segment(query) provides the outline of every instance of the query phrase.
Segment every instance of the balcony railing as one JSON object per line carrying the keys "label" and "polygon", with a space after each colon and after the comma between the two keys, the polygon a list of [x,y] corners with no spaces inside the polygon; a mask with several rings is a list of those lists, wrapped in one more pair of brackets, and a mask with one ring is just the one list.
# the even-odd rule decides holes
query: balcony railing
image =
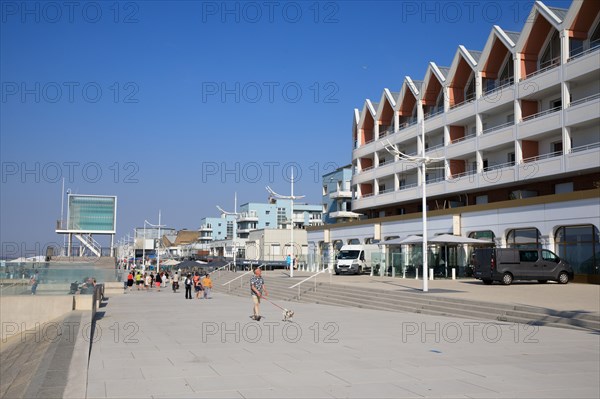
{"label": "balcony railing", "polygon": [[450,141],[450,144],[453,144],[461,142],[474,137],[477,135],[475,133],[471,133],[461,137],[457,138]]}
{"label": "balcony railing", "polygon": [[595,100],[599,98],[600,98],[600,93],[598,93],[584,98],[573,101],[569,104],[569,107],[575,106],[583,103]]}
{"label": "balcony railing", "polygon": [[560,57],[557,57],[540,64],[540,68],[537,70],[533,72],[528,74],[523,78],[521,80],[527,79],[532,77],[543,73],[560,65]]}
{"label": "balcony railing", "polygon": [[573,60],[584,56],[592,52],[600,50],[600,39],[598,39],[591,42],[590,43],[590,48],[586,50],[582,51],[578,53],[571,53],[569,58],[566,62],[570,62]]}
{"label": "balcony railing", "polygon": [[555,151],[557,152],[548,153],[531,157],[525,158],[522,161],[522,163],[527,163],[545,159],[556,157],[563,155],[563,151]]}
{"label": "balcony railing", "polygon": [[381,162],[380,161],[378,167],[381,167],[385,165],[390,164],[394,162],[394,159],[387,159],[385,160]]}
{"label": "balcony railing", "polygon": [[509,162],[498,164],[488,166],[483,169],[483,172],[494,170],[502,169],[510,167],[514,167],[515,163],[515,162],[510,161],[512,162]]}
{"label": "balcony railing", "polygon": [[379,194],[384,194],[389,193],[394,191],[394,188],[389,188],[387,189],[381,190],[380,189]]}
{"label": "balcony railing", "polygon": [[593,143],[585,145],[574,147],[570,149],[569,153],[573,153],[580,152],[592,149],[600,148],[600,142],[595,142],[597,143]]}
{"label": "balcony railing", "polygon": [[510,121],[512,122],[509,122],[491,127],[486,129],[482,131],[482,134],[485,134],[502,129],[506,127],[512,126],[514,125],[514,121]]}
{"label": "balcony railing", "polygon": [[408,184],[400,185],[398,189],[399,191],[408,189],[413,188],[418,186],[418,183],[410,183]]}
{"label": "balcony railing", "polygon": [[435,116],[440,114],[444,112],[443,108],[439,108],[441,109],[433,110],[429,112],[424,115],[424,119],[428,119]]}
{"label": "balcony railing", "polygon": [[374,166],[369,166],[364,168],[363,168],[358,172],[360,173],[368,171],[374,169]]}
{"label": "balcony railing", "polygon": [[561,107],[556,107],[530,115],[527,116],[522,118],[521,121],[523,122],[541,117],[558,111],[561,110]]}
{"label": "balcony railing", "polygon": [[477,171],[475,168],[474,170],[470,170],[465,172],[454,174],[451,175],[448,179],[448,180],[452,180],[461,178],[467,176],[474,175],[478,172]]}
{"label": "balcony railing", "polygon": [[433,151],[444,147],[444,143],[440,143],[435,145],[427,147],[425,150],[427,152]]}
{"label": "balcony railing", "polygon": [[416,124],[417,124],[417,120],[415,119],[404,122],[401,122],[399,125],[399,130],[405,129]]}
{"label": "balcony railing", "polygon": [[509,78],[509,79],[505,81],[499,82],[500,84],[497,86],[490,88],[489,88],[483,92],[483,96],[485,96],[502,90],[514,84],[514,80],[513,78]]}
{"label": "balcony railing", "polygon": [[448,108],[451,110],[457,108],[468,103],[470,103],[474,101],[475,99],[475,95],[471,95],[473,96],[468,96],[466,99],[461,102],[453,104]]}
{"label": "balcony railing", "polygon": [[429,178],[426,180],[427,184],[430,184],[440,182],[445,180],[445,177],[443,176],[436,176],[438,177],[433,177]]}

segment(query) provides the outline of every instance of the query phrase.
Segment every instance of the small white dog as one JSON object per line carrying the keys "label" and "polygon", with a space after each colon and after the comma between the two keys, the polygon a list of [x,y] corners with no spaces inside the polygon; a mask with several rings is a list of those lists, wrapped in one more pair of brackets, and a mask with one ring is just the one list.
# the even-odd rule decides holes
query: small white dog
{"label": "small white dog", "polygon": [[293,321],[291,320],[294,315],[294,313],[292,310],[284,309],[283,312],[283,321]]}

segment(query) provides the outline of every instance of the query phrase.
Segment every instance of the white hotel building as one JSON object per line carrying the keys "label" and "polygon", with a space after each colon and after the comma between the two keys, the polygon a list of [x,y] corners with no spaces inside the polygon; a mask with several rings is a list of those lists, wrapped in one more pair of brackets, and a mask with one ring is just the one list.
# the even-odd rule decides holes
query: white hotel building
{"label": "white hotel building", "polygon": [[[449,68],[430,62],[422,80],[404,77],[399,93],[384,89],[379,102],[365,101],[363,109],[354,111],[352,129],[353,150],[352,155],[352,210],[366,216],[365,220],[309,228],[309,244],[317,258],[332,257],[335,248],[344,243],[384,242],[389,239],[422,233],[421,208],[422,184],[426,183],[429,236],[444,233],[491,239],[500,247],[531,245],[547,248],[566,258],[575,268],[576,280],[600,283],[600,0],[574,0],[569,9],[550,8],[537,0],[521,33],[509,32],[494,25],[482,51],[471,51],[460,45]],[[391,145],[405,154],[438,158],[423,176],[418,164],[391,154],[385,147]],[[453,261],[464,264],[466,256],[464,249]],[[391,252],[402,250],[383,247],[389,266]]]}

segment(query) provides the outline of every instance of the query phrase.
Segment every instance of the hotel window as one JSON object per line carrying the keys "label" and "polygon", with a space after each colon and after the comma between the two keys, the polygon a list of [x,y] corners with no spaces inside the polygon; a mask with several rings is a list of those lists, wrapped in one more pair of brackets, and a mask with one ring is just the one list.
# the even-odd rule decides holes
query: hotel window
{"label": "hotel window", "polygon": [[494,242],[495,236],[492,230],[484,230],[482,231],[474,231],[470,233],[469,233],[468,237],[471,238],[484,240],[492,242]]}
{"label": "hotel window", "polygon": [[591,35],[590,36],[590,43],[589,48],[592,49],[596,48],[600,46],[600,21],[596,26]]}
{"label": "hotel window", "polygon": [[322,195],[324,196],[327,195],[328,191],[327,189],[327,185],[323,185]]}
{"label": "hotel window", "polygon": [[555,29],[552,35],[547,43],[545,48],[539,60],[539,69],[541,69],[559,64],[560,56],[560,40],[558,31]]}
{"label": "hotel window", "polygon": [[514,123],[514,113],[510,113],[512,114],[507,115],[506,120],[507,123]]}
{"label": "hotel window", "polygon": [[600,235],[598,229],[592,225],[579,225],[577,226],[562,226],[558,228],[555,234],[556,249],[557,255],[566,260],[573,268],[576,274],[581,274],[596,275],[600,274]]}
{"label": "hotel window", "polygon": [[552,109],[558,109],[562,107],[562,99],[560,98],[552,100],[551,100],[549,104],[551,110]]}
{"label": "hotel window", "polygon": [[514,79],[514,67],[512,57],[510,53],[509,53],[506,58],[503,66],[500,73],[499,78],[499,85],[501,86],[507,84],[512,83]]}
{"label": "hotel window", "polygon": [[465,97],[465,101],[470,101],[474,99],[476,94],[475,89],[476,83],[475,74],[472,72],[468,83],[465,89],[464,96]]}
{"label": "hotel window", "polygon": [[516,229],[510,230],[507,234],[507,246],[511,248],[537,248],[541,247],[541,234],[537,228],[524,228],[520,229]]}
{"label": "hotel window", "polygon": [[513,152],[507,154],[507,161],[510,165],[514,165],[515,163],[515,153]]}
{"label": "hotel window", "polygon": [[271,255],[275,256],[280,255],[281,255],[281,251],[280,244],[271,244]]}
{"label": "hotel window", "polygon": [[562,155],[563,151],[563,145],[562,141],[559,141],[551,143],[550,148],[551,153],[555,154],[556,155]]}
{"label": "hotel window", "polygon": [[573,182],[566,182],[564,183],[558,183],[554,185],[554,193],[557,194],[571,192],[575,191],[574,190]]}
{"label": "hotel window", "polygon": [[436,100],[436,103],[435,108],[432,113],[442,112],[444,109],[444,92],[443,87],[440,91]]}

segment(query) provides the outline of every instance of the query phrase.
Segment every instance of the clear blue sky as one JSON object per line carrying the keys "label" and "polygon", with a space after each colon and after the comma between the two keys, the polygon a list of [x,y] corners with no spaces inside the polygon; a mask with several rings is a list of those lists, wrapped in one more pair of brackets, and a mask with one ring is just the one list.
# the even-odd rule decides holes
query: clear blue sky
{"label": "clear blue sky", "polygon": [[[389,2],[191,2],[80,2],[73,6],[68,2],[1,2],[0,69],[1,78],[0,151],[2,166],[0,229],[2,243],[25,243],[25,249],[61,240],[54,232],[55,222],[60,216],[61,176],[72,193],[118,195],[118,239],[146,220],[157,224],[157,210],[162,209],[163,222],[173,228],[197,229],[203,216],[218,216],[215,204],[232,210],[234,192],[238,192],[238,203],[267,200],[266,184],[284,194],[290,192],[283,166],[297,163],[302,170],[295,189],[311,203],[321,203],[320,175],[351,162],[351,125],[354,108],[361,108],[366,97],[378,102],[384,87],[397,92],[405,75],[422,80],[429,60],[448,67],[459,44],[481,51],[494,23],[508,30],[521,30],[533,2]],[[568,7],[570,1],[548,1],[548,5]]]}

